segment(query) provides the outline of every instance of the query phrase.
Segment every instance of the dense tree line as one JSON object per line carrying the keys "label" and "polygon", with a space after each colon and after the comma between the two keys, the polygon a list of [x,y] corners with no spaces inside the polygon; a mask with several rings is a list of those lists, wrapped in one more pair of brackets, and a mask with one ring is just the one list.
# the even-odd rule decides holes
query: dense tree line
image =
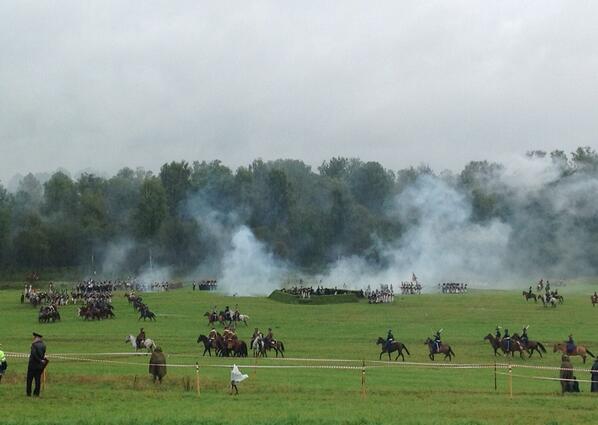
{"label": "dense tree line", "polygon": [[[101,267],[110,244],[128,241],[131,247],[126,253],[127,268],[131,273],[147,264],[150,253],[154,262],[190,271],[207,259],[221,256],[210,216],[223,225],[245,224],[279,258],[303,270],[320,271],[340,257],[359,256],[382,266],[386,260],[380,246],[400,239],[418,219],[392,214],[399,195],[425,175],[442,181],[464,195],[471,208],[471,221],[482,224],[491,220],[507,222],[516,230],[512,238],[513,245],[530,247],[528,260],[539,263],[559,261],[563,254],[552,242],[563,232],[563,215],[573,215],[566,222],[583,231],[588,264],[598,269],[598,215],[558,210],[548,204],[556,191],[572,182],[598,178],[598,155],[591,148],[580,148],[568,155],[561,151],[527,153],[530,161],[548,161],[559,174],[523,200],[514,193],[518,188],[503,179],[504,165],[485,161],[470,162],[460,173],[444,172],[437,174],[425,165],[392,171],[377,163],[338,157],[326,161],[316,170],[298,160],[254,161],[248,166],[232,170],[220,162],[173,162],[164,164],[157,174],[141,169],[124,168],[110,178],[84,173],[74,179],[61,170],[42,183],[31,173],[22,178],[16,191],[10,192],[0,185],[0,264],[3,268],[40,269],[47,267]],[[587,186],[588,193],[575,202],[595,202],[594,186]],[[530,228],[529,216],[536,218]]]}

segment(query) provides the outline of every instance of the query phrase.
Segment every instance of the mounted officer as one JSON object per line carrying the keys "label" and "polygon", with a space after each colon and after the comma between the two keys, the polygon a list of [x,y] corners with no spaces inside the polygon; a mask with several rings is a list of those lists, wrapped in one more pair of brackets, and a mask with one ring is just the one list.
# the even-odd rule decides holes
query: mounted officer
{"label": "mounted officer", "polygon": [[529,338],[527,332],[528,327],[529,329],[529,325],[523,327],[522,332],[520,339],[524,346],[526,348],[529,342]]}
{"label": "mounted officer", "polygon": [[567,354],[569,354],[570,355],[574,353],[576,349],[576,345],[573,339],[573,337],[571,333],[568,337],[568,340],[564,342],[568,345],[566,346]]}
{"label": "mounted officer", "polygon": [[497,324],[495,331],[495,336],[497,341],[500,341],[502,336],[501,333],[500,328],[502,328],[498,325]]}
{"label": "mounted officer", "polygon": [[209,339],[212,344],[214,342],[217,337],[217,332],[215,328],[213,326],[212,328],[208,335],[208,339]]}
{"label": "mounted officer", "polygon": [[502,345],[504,349],[506,352],[510,352],[511,348],[511,338],[509,332],[509,330],[505,328],[504,335],[502,341]]}
{"label": "mounted officer", "polygon": [[224,311],[224,315],[226,320],[231,321],[232,319],[231,312],[229,306],[226,306]]}
{"label": "mounted officer", "polygon": [[392,330],[389,329],[388,331],[387,338],[385,346],[386,347],[386,351],[389,352],[391,351],[391,348],[394,341],[394,337],[392,333]]}
{"label": "mounted officer", "polygon": [[434,353],[438,353],[440,349],[441,344],[442,344],[441,338],[441,334],[443,330],[444,329],[440,329],[436,331],[433,337],[433,343]]}
{"label": "mounted officer", "polygon": [[146,338],[146,334],[145,333],[144,328],[141,328],[139,333],[136,338],[136,344],[138,348],[141,348]]}

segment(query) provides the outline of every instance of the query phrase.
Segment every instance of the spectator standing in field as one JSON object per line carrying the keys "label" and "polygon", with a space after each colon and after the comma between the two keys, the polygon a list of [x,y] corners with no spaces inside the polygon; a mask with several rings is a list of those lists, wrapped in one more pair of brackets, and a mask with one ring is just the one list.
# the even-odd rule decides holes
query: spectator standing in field
{"label": "spectator standing in field", "polygon": [[598,358],[596,358],[591,368],[591,392],[598,392]]}
{"label": "spectator standing in field", "polygon": [[42,339],[43,335],[33,332],[33,340],[28,364],[26,384],[26,393],[28,397],[32,395],[31,389],[33,380],[35,380],[35,387],[33,391],[33,396],[39,396],[41,388],[41,375],[48,362],[45,356],[46,350],[46,346]]}
{"label": "spectator standing in field", "polygon": [[162,351],[161,347],[157,347],[154,351],[151,356],[149,367],[149,373],[152,375],[154,384],[157,380],[161,383],[163,377],[167,374],[166,367],[166,361],[164,353]]}
{"label": "spectator standing in field", "polygon": [[562,395],[566,392],[572,392],[573,386],[572,387],[573,373],[573,367],[570,361],[569,356],[563,354],[560,372]]}
{"label": "spectator standing in field", "polygon": [[8,365],[7,364],[5,353],[2,350],[2,344],[0,344],[0,384],[2,380],[2,378],[6,370]]}

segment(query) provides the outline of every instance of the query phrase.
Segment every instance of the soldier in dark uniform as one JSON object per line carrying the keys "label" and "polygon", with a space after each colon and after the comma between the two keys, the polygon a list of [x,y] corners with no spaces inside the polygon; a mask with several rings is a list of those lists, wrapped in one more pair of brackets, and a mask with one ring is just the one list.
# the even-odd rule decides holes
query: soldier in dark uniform
{"label": "soldier in dark uniform", "polygon": [[509,334],[509,330],[505,328],[505,330],[502,342],[504,350],[508,352],[509,352],[511,347],[511,338]]}
{"label": "soldier in dark uniform", "polygon": [[45,356],[46,351],[46,347],[42,339],[42,335],[34,332],[33,335],[33,342],[32,342],[28,365],[26,383],[26,393],[28,397],[32,395],[31,389],[33,380],[35,380],[35,387],[33,391],[33,396],[39,396],[41,387],[41,375],[48,362]]}
{"label": "soldier in dark uniform", "polygon": [[231,321],[232,319],[231,312],[229,306],[226,306],[224,311],[224,315],[226,320]]}
{"label": "soldier in dark uniform", "polygon": [[144,342],[146,338],[146,334],[145,333],[144,328],[141,328],[139,333],[136,338],[136,342],[137,348],[142,348]]}
{"label": "soldier in dark uniform", "polygon": [[394,337],[392,333],[392,330],[389,329],[388,331],[386,343],[386,351],[389,352],[390,352],[392,345],[392,344],[394,341]]}
{"label": "soldier in dark uniform", "polygon": [[501,327],[497,325],[495,331],[495,336],[497,341],[500,341],[502,336],[501,333],[500,328]]}
{"label": "soldier in dark uniform", "polygon": [[574,353],[576,349],[576,345],[573,339],[572,334],[570,334],[567,341],[565,341],[567,345],[566,349],[568,354],[570,355]]}
{"label": "soldier in dark uniform", "polygon": [[529,340],[529,339],[527,332],[528,327],[529,329],[529,324],[522,329],[521,341],[524,345],[524,347],[527,347]]}
{"label": "soldier in dark uniform", "polygon": [[441,335],[442,329],[438,330],[437,330],[433,337],[434,343],[434,352],[439,352],[440,346],[442,344],[441,339]]}

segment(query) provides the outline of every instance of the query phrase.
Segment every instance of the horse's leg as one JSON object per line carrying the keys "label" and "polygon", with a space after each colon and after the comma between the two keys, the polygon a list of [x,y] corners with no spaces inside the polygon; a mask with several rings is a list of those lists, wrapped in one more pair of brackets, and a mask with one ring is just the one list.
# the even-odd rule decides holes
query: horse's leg
{"label": "horse's leg", "polygon": [[384,351],[382,351],[379,356],[379,360],[381,360],[381,357],[383,353],[384,355]]}

